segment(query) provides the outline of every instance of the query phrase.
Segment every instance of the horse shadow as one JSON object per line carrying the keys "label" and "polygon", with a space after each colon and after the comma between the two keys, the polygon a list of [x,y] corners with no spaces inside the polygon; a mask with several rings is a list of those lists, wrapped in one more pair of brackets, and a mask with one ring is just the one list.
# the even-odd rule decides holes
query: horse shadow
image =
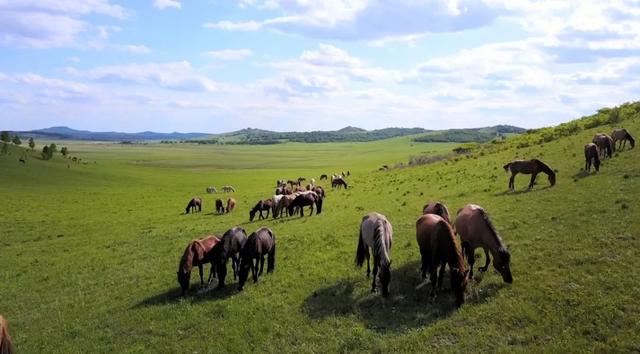
{"label": "horse shadow", "polygon": [[581,169],[580,172],[577,173],[572,176],[573,180],[576,181],[590,176],[596,173],[592,173],[583,169]]}
{"label": "horse shadow", "polygon": [[199,303],[207,301],[214,301],[228,298],[239,292],[236,284],[229,284],[221,289],[217,289],[214,285],[206,286],[202,288],[198,286],[192,286],[187,293],[183,297],[181,289],[177,287],[169,289],[162,293],[148,297],[135,305],[131,308],[140,308],[156,306],[161,306],[188,301],[192,303]]}
{"label": "horse shadow", "polygon": [[[454,295],[450,288],[448,274],[444,278],[443,288],[439,289],[435,299],[431,300],[428,295],[432,286],[420,277],[420,262],[412,262],[392,271],[392,281],[390,285],[390,297],[384,298],[379,294],[365,293],[355,288],[365,286],[369,290],[371,278],[363,282],[359,280],[349,279],[340,280],[336,284],[313,292],[303,303],[303,310],[312,320],[320,320],[334,316],[355,316],[369,329],[379,332],[390,332],[394,333],[403,332],[413,328],[428,326],[454,314],[457,308]],[[480,291],[471,289],[474,285],[470,284],[467,294],[466,302],[464,306],[468,306],[485,302],[504,286],[503,284],[486,284]]]}
{"label": "horse shadow", "polygon": [[536,192],[545,190],[553,187],[549,185],[543,187],[539,188],[530,188],[532,189],[526,188],[522,189],[513,191],[509,190],[504,191],[493,194],[493,196],[511,196],[524,194]]}

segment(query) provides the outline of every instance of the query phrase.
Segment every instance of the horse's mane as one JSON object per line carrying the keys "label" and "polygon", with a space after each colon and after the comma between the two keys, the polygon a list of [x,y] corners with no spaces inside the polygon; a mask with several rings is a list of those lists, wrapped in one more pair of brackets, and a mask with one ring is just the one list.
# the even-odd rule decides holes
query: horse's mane
{"label": "horse's mane", "polygon": [[508,252],[489,217],[489,216],[483,208],[478,209],[483,220],[488,229],[489,229],[490,233],[495,240],[498,245],[498,253],[503,257],[505,262],[509,262],[510,255]]}
{"label": "horse's mane", "polygon": [[388,252],[384,242],[383,236],[388,236],[388,230],[385,224],[386,221],[382,220],[377,220],[376,225],[374,237],[375,250],[377,255],[379,256],[380,262],[380,266],[387,266],[390,264],[390,260]]}
{"label": "horse's mane", "polygon": [[450,268],[456,267],[460,270],[465,270],[465,265],[463,257],[459,243],[459,241],[455,234],[451,225],[443,219],[437,224],[444,226],[448,236],[451,241],[451,247],[450,251],[454,254],[454,256],[456,263],[455,265],[449,264]]}
{"label": "horse's mane", "polygon": [[543,172],[550,176],[555,176],[555,172],[547,165],[541,161],[537,159],[533,159],[530,161],[532,161],[538,165]]}

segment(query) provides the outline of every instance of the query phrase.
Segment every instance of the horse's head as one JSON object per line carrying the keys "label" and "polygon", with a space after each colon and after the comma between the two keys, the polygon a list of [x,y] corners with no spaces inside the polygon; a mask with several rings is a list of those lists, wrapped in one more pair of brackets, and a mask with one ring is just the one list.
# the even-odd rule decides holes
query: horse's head
{"label": "horse's head", "polygon": [[185,295],[189,287],[190,277],[190,272],[183,273],[183,272],[178,271],[177,274],[177,278],[178,282],[180,285],[182,290],[182,294]]}
{"label": "horse's head", "polygon": [[248,258],[242,257],[241,256],[240,260],[238,268],[239,268],[238,274],[239,280],[238,286],[238,290],[241,291],[243,290],[243,287],[246,282],[250,268],[250,262],[252,262],[252,260]]}
{"label": "horse's head", "polygon": [[382,266],[380,271],[380,275],[379,275],[382,288],[382,295],[385,297],[389,295],[389,286],[391,278],[391,261],[389,261],[389,264],[385,266]]}
{"label": "horse's head", "polygon": [[551,186],[554,186],[556,182],[556,175],[555,173],[551,173],[550,175],[549,173],[548,179]]}
{"label": "horse's head", "polygon": [[456,302],[458,307],[464,304],[465,298],[464,298],[468,282],[468,276],[469,270],[465,270],[458,268],[451,268],[451,286],[453,290],[456,297]]}
{"label": "horse's head", "polygon": [[597,172],[598,170],[599,172],[600,163],[601,163],[599,159],[597,157],[594,162],[594,166]]}
{"label": "horse's head", "polygon": [[250,221],[253,221],[254,217],[255,217],[256,211],[257,210],[253,209],[249,212],[250,217]]}
{"label": "horse's head", "polygon": [[508,163],[504,165],[503,166],[503,167],[506,173],[507,172],[509,171],[510,164],[512,163]]}
{"label": "horse's head", "polygon": [[510,269],[510,254],[508,250],[504,247],[500,247],[497,252],[499,257],[494,257],[494,267],[501,275],[506,283],[512,283],[513,280]]}

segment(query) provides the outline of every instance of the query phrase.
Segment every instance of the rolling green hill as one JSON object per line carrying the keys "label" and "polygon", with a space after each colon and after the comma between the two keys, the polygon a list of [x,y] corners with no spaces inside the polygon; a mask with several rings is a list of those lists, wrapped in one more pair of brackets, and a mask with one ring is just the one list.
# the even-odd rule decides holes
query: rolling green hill
{"label": "rolling green hill", "polygon": [[[633,266],[640,255],[640,157],[637,149],[620,151],[604,162],[599,173],[584,174],[583,146],[596,134],[622,126],[637,135],[640,131],[640,103],[631,103],[555,127],[534,130],[518,136],[471,147],[467,153],[422,166],[378,172],[379,165],[407,161],[409,156],[447,154],[458,144],[414,143],[410,136],[365,143],[282,144],[265,146],[170,144],[128,145],[70,142],[69,150],[89,164],[74,164],[58,155],[46,162],[31,156],[24,165],[16,161],[22,153],[12,146],[10,155],[0,155],[0,191],[4,207],[0,209],[0,311],[9,321],[16,348],[20,353],[60,352],[331,352],[495,352],[528,351],[575,352],[632,352],[640,350],[640,304],[637,300],[640,277]],[[492,269],[470,285],[465,306],[457,309],[447,283],[433,303],[426,298],[429,287],[420,277],[415,225],[424,204],[432,199],[445,202],[452,213],[469,202],[485,206],[512,255],[513,284],[507,285]],[[232,276],[224,290],[198,289],[197,273],[192,275],[192,290],[183,299],[174,274],[187,241],[207,234],[220,234],[236,224],[252,231],[265,224],[277,234],[276,270],[238,293]],[[279,178],[312,177],[350,170],[349,190],[329,190],[321,215],[248,222],[248,211],[258,200],[270,197]],[[370,282],[363,269],[353,268],[360,219],[370,210],[385,214],[393,225],[391,297],[385,299],[369,292]],[[517,158],[540,158],[557,171],[557,186],[550,187],[542,175],[533,190],[527,192],[528,176],[516,176],[516,192],[509,192],[503,164]],[[238,208],[228,215],[213,214],[214,199],[230,195],[203,193],[206,186],[235,185]],[[204,212],[182,216],[187,201],[197,194],[204,198]],[[478,264],[483,264],[483,252],[477,250]]]}

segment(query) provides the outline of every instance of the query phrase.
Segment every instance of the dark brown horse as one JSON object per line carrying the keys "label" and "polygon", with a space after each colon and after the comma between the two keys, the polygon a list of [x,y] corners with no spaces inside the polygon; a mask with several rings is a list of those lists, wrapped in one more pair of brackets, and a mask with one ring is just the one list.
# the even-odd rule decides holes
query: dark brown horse
{"label": "dark brown horse", "polygon": [[626,145],[626,142],[629,141],[630,143],[631,149],[634,148],[635,144],[635,140],[631,135],[626,129],[622,128],[623,129],[616,129],[612,132],[611,137],[613,141],[614,148],[616,148],[616,145],[619,141],[620,143],[619,145],[620,149],[624,149]]}
{"label": "dark brown horse", "polygon": [[14,353],[12,341],[11,337],[8,330],[8,323],[4,317],[0,314],[0,354],[12,354]]}
{"label": "dark brown horse", "polygon": [[341,177],[337,177],[332,180],[332,188],[340,188],[341,186],[345,188],[346,190],[348,187],[348,186],[345,180]]}
{"label": "dark brown horse", "polygon": [[177,278],[182,290],[183,295],[185,294],[189,287],[191,271],[194,266],[198,266],[201,283],[201,286],[204,286],[203,270],[203,266],[209,262],[211,265],[211,269],[208,281],[209,284],[214,276],[215,264],[216,259],[222,250],[222,247],[215,247],[220,244],[220,239],[215,236],[209,236],[199,240],[194,240],[189,243],[184,252],[180,261],[177,273]]}
{"label": "dark brown horse", "polygon": [[391,269],[390,250],[392,246],[393,234],[393,230],[392,226],[385,216],[381,214],[373,212],[368,214],[363,217],[360,227],[358,243],[356,255],[356,266],[361,268],[366,258],[367,264],[367,277],[369,277],[371,272],[370,267],[370,256],[369,249],[372,249],[374,257],[373,279],[371,292],[375,292],[376,288],[376,279],[380,267],[380,282],[382,286],[382,292],[385,297],[389,295],[389,287],[391,276]]}
{"label": "dark brown horse", "polygon": [[475,260],[475,256],[474,252],[476,248],[483,248],[485,255],[485,266],[478,268],[482,272],[486,272],[491,261],[490,254],[493,258],[494,268],[502,275],[503,279],[506,283],[512,283],[513,280],[510,269],[510,254],[497,232],[485,210],[478,205],[470,204],[458,210],[455,226],[456,231],[460,236],[470,269],[469,278],[473,277],[473,267]]}
{"label": "dark brown horse", "polygon": [[274,198],[274,202],[278,202],[277,203],[274,213],[273,211],[273,217],[274,219],[278,217],[282,216],[282,211],[286,211],[288,216],[291,216],[291,214],[288,214],[288,208],[289,206],[297,196],[296,194],[289,194],[291,195],[286,195],[278,196],[279,198],[280,199]]}
{"label": "dark brown horse", "polygon": [[289,188],[285,186],[281,186],[277,188],[276,189],[274,194],[277,195],[287,195],[292,193],[292,190]]}
{"label": "dark brown horse", "polygon": [[215,203],[216,212],[220,214],[223,214],[224,212],[224,204],[222,200],[221,199],[217,199]]}
{"label": "dark brown horse", "polygon": [[[466,290],[468,270],[466,270],[459,241],[455,236],[450,224],[444,219],[438,215],[432,214],[425,214],[416,221],[416,236],[421,255],[422,271],[422,277],[426,279],[426,273],[429,272],[432,289],[430,295],[433,299],[436,294],[436,288],[442,286],[443,279],[446,266],[449,265],[451,287],[456,297],[456,302],[459,307],[464,303],[464,294]],[[440,267],[439,276],[438,273],[438,267]]]}
{"label": "dark brown horse", "polygon": [[185,210],[185,214],[189,214],[191,212],[195,212],[196,208],[199,213],[202,209],[202,202],[201,198],[197,197],[193,197],[189,202]]}
{"label": "dark brown horse", "polygon": [[229,199],[228,197],[226,209],[226,213],[229,213],[235,209],[236,203],[235,199],[230,197]]}
{"label": "dark brown horse", "polygon": [[301,217],[304,216],[304,206],[309,206],[311,207],[309,216],[313,214],[313,208],[315,204],[316,208],[316,214],[320,214],[322,210],[322,206],[323,200],[317,193],[310,191],[306,191],[308,192],[301,193],[294,199],[288,207],[289,215],[293,215],[295,207],[299,207]]}
{"label": "dark brown horse", "polygon": [[597,133],[592,140],[592,143],[595,143],[598,147],[600,151],[600,156],[605,158],[605,153],[610,159],[615,151],[615,146],[611,137],[603,133]]}
{"label": "dark brown horse", "polygon": [[325,191],[323,187],[319,186],[316,186],[310,189],[320,196],[323,200],[326,196]]}
{"label": "dark brown horse", "polygon": [[270,211],[272,208],[273,204],[273,200],[271,199],[268,199],[264,200],[260,200],[254,207],[250,212],[250,221],[254,221],[253,220],[257,212],[259,212],[259,220],[263,219],[265,218],[262,213],[264,211],[268,212],[267,213],[266,217],[267,219],[269,216]]}
{"label": "dark brown horse", "polygon": [[320,176],[320,180],[327,180],[328,178],[329,177],[325,174],[323,174]]}
{"label": "dark brown horse", "polygon": [[218,275],[218,288],[223,288],[227,272],[226,263],[230,257],[232,266],[234,281],[238,275],[239,265],[239,261],[238,254],[244,246],[247,240],[246,231],[240,227],[235,227],[225,232],[221,239],[223,248],[219,258],[218,256],[218,262],[216,266]]}
{"label": "dark brown horse", "polygon": [[451,224],[449,213],[448,209],[444,203],[437,201],[433,202],[430,202],[426,204],[423,208],[423,214],[433,214],[441,216],[446,221],[450,224]]}
{"label": "dark brown horse", "polygon": [[240,252],[239,289],[241,292],[248,277],[249,270],[251,270],[254,283],[258,281],[258,277],[262,275],[266,254],[268,263],[267,269],[267,273],[272,272],[275,268],[276,237],[272,230],[266,227],[262,227],[251,234],[248,238],[244,246]]}
{"label": "dark brown horse", "polygon": [[593,143],[585,144],[584,150],[585,158],[585,171],[590,172],[590,170],[592,163],[596,171],[599,171],[600,164],[599,151],[597,145]]}
{"label": "dark brown horse", "polygon": [[503,166],[506,172],[511,172],[512,174],[509,181],[509,189],[514,191],[515,187],[514,182],[515,177],[518,173],[527,174],[532,174],[531,179],[528,187],[529,189],[533,188],[537,175],[541,172],[547,174],[551,186],[554,186],[556,181],[556,173],[547,165],[537,159],[530,160],[515,160]]}

